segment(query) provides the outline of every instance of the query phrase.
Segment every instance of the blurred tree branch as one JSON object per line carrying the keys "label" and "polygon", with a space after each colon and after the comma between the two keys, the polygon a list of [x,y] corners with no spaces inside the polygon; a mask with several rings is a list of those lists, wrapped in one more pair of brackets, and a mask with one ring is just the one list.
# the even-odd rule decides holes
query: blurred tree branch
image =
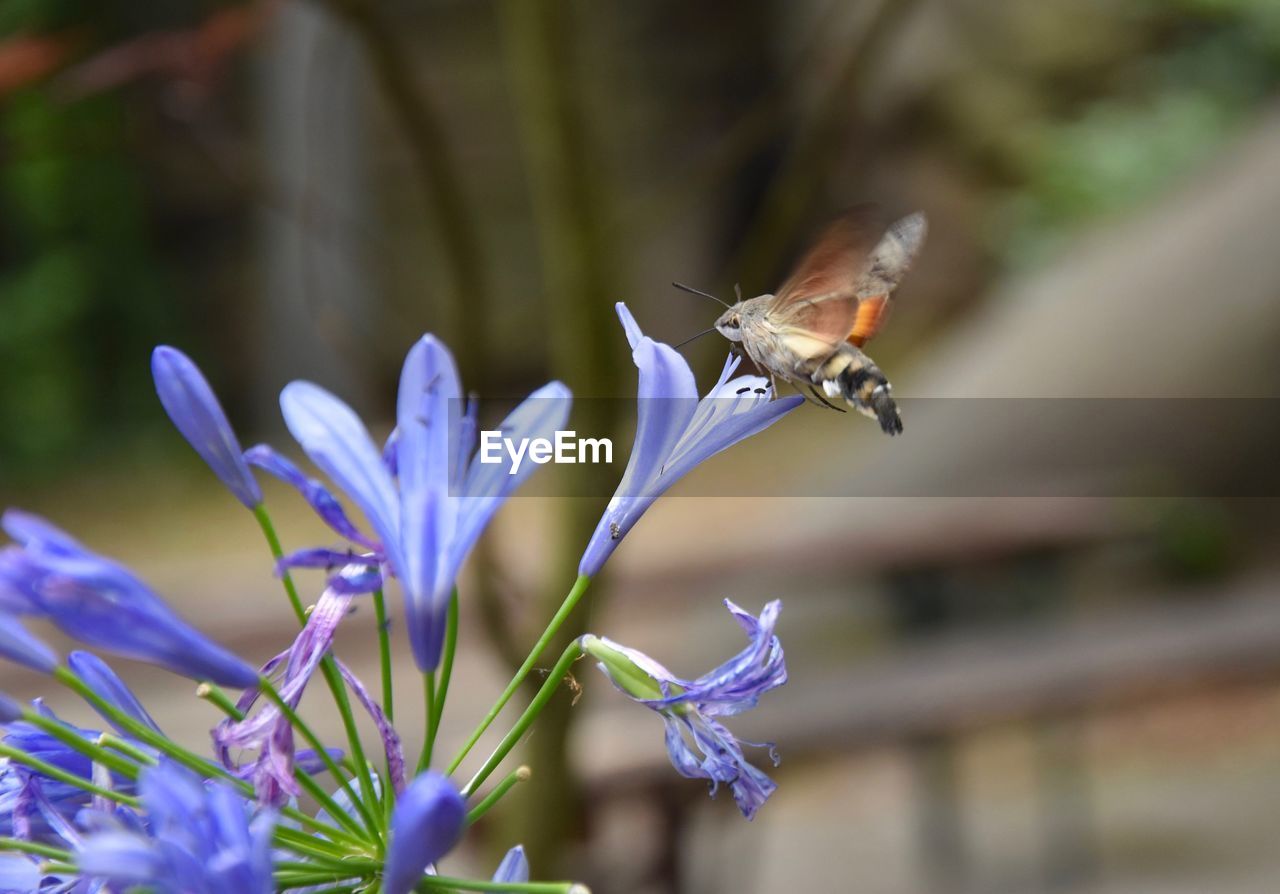
{"label": "blurred tree branch", "polygon": [[823,182],[832,170],[832,158],[846,146],[845,130],[849,123],[857,89],[893,45],[895,32],[909,19],[919,0],[884,0],[849,51],[844,66],[815,107],[805,126],[798,128],[779,169],[770,184],[751,227],[730,267],[736,280],[746,283],[764,283],[775,275],[784,254]]}
{"label": "blurred tree branch", "polygon": [[[573,88],[580,83],[572,4],[503,0],[499,7],[504,49],[516,105],[541,250],[554,375],[570,383],[580,395],[585,387],[603,395],[616,395],[624,352],[605,334],[615,330],[609,293],[620,281],[618,256],[611,237],[609,197],[588,128],[582,101]],[[570,698],[559,697],[546,706],[538,733],[528,741],[528,762],[536,771],[518,794],[518,835],[535,863],[554,875],[578,814],[578,793],[568,760],[567,745],[572,715]],[[580,550],[596,524],[600,505],[591,499],[564,500],[562,558],[551,567],[553,577],[536,617],[549,616],[563,597],[565,581],[574,580]],[[575,406],[576,425],[598,437],[612,437],[618,426],[618,400],[579,400]],[[595,587],[590,600],[565,625],[548,654],[553,655],[585,630],[589,607],[598,605],[604,591]],[[608,493],[614,473],[608,465],[579,466],[574,475],[595,475],[586,492]]]}
{"label": "blurred tree branch", "polygon": [[490,292],[477,216],[467,197],[457,159],[430,94],[417,82],[400,37],[372,0],[316,0],[346,22],[363,45],[377,83],[403,133],[422,181],[428,206],[434,210],[452,281],[452,300],[457,342],[469,348],[458,356],[464,380],[482,392],[487,384]]}

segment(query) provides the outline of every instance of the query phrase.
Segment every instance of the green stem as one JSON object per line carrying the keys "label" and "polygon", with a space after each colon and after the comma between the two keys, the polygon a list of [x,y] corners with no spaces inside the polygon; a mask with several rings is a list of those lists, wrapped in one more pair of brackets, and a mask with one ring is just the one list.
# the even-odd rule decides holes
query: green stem
{"label": "green stem", "polygon": [[389,635],[389,626],[383,590],[377,589],[372,595],[378,632],[378,639],[381,673],[382,697],[382,706],[388,722],[394,723],[392,665]]}
{"label": "green stem", "polygon": [[528,707],[499,744],[481,768],[461,791],[466,798],[471,796],[522,738],[546,704],[558,689],[562,679],[567,675],[571,666],[583,654],[580,644],[575,640],[567,647]]}
{"label": "green stem", "polygon": [[434,742],[434,719],[436,715],[436,678],[434,670],[423,673],[424,711],[425,724],[424,739],[417,765],[416,772],[420,774],[430,766]]}
{"label": "green stem", "polygon": [[0,837],[0,851],[17,851],[47,857],[58,860],[73,860],[73,855],[67,850],[31,841],[27,841],[8,837]]}
{"label": "green stem", "polygon": [[[315,888],[310,894],[354,894],[366,883],[361,881],[354,885],[335,885],[331,888]],[[280,885],[280,890],[285,891],[294,888],[310,888],[316,882],[306,881],[286,881]]]}
{"label": "green stem", "polygon": [[459,621],[459,596],[455,587],[448,609],[445,644],[440,670],[438,693],[433,721],[431,728],[433,746],[435,737],[439,730],[449,688],[456,651]]}
{"label": "green stem", "polygon": [[197,687],[196,696],[210,702],[233,720],[240,721],[244,720],[246,715],[236,705],[217,685],[209,682],[202,682]]}
{"label": "green stem", "polygon": [[[253,513],[259,524],[267,541],[270,550],[277,563],[283,558],[283,550],[272,521],[264,503],[260,503],[254,508]],[[280,569],[282,583],[295,614],[300,625],[306,625],[306,613],[296,588],[287,569]]]}
{"label": "green stem", "polygon": [[[336,782],[344,787],[354,807],[361,815],[375,840],[380,839],[381,825],[365,802],[359,798],[322,742],[310,727],[289,704],[265,675],[259,677],[259,688],[313,748]],[[314,796],[316,791],[321,792],[323,805],[337,821],[351,820],[344,811],[316,785],[315,790],[308,788]],[[311,777],[299,772],[297,776],[300,782]],[[356,826],[352,831],[360,835]]]}
{"label": "green stem", "polygon": [[564,882],[509,883],[447,877],[443,876],[426,876],[417,883],[416,890],[420,892],[432,892],[442,890],[456,890],[486,892],[513,892],[513,894],[590,894],[589,889],[578,883]]}
{"label": "green stem", "polygon": [[138,748],[119,736],[103,732],[98,738],[97,743],[102,746],[124,755],[141,765],[153,765],[157,763],[156,759],[149,753]]}
{"label": "green stem", "polygon": [[22,720],[46,732],[66,745],[106,767],[131,779],[136,778],[138,770],[136,765],[126,760],[118,754],[108,750],[95,741],[85,739],[82,735],[59,722],[39,714],[29,709],[23,709]]}
{"label": "green stem", "polygon": [[[451,678],[456,649],[458,629],[458,591],[454,588],[447,614],[446,635],[442,660],[438,671],[424,675],[424,690],[426,721],[426,730],[423,747],[416,772],[421,773],[430,765],[439,731]],[[436,676],[438,672],[438,685]]]}
{"label": "green stem", "polygon": [[[337,845],[295,829],[277,825],[274,832],[276,843],[300,854],[332,862],[344,863],[352,858],[353,852],[372,856],[371,852],[367,850],[368,842],[361,839],[353,839],[345,838]],[[356,841],[354,845],[345,842]]]}
{"label": "green stem", "polygon": [[[218,778],[230,784],[246,796],[254,797],[253,785],[238,778],[221,766],[188,751],[103,699],[66,666],[54,669],[54,678],[91,704],[117,725],[123,727],[134,737],[158,750],[190,770],[206,778]],[[354,848],[363,848],[368,842],[360,837],[352,837],[291,807],[282,807],[280,813],[336,841],[340,840]]]}
{"label": "green stem", "polygon": [[469,811],[466,817],[466,825],[472,825],[484,816],[513,787],[518,783],[526,781],[531,777],[531,769],[526,766],[521,766],[504,778],[476,807]]}
{"label": "green stem", "polygon": [[452,775],[473,747],[519,688],[589,587],[591,581],[589,577],[580,575],[545,630],[509,684],[448,766],[447,774]]}
{"label": "green stem", "polygon": [[40,864],[39,870],[42,875],[70,875],[78,873],[78,868],[72,860],[67,862],[54,860],[46,862]]}
{"label": "green stem", "polygon": [[140,806],[138,799],[97,785],[75,774],[48,763],[22,750],[0,742],[0,756],[28,766],[40,774],[110,800],[135,808]]}

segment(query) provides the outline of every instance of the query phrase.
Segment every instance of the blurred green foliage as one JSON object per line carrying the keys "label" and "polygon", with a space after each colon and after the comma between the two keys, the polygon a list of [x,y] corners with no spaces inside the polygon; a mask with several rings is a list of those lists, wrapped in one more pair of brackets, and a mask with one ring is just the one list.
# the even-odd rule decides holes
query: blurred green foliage
{"label": "blurred green foliage", "polygon": [[[1128,27],[1141,27],[1143,49],[1098,72],[1098,84],[1112,89],[1038,121],[1018,135],[1014,157],[1019,185],[1004,207],[1000,229],[1005,259],[1020,267],[1039,265],[1084,223],[1128,209],[1152,197],[1207,158],[1235,133],[1237,127],[1280,85],[1280,3],[1267,0],[1162,0],[1146,4],[1142,14],[1128,16]],[[1117,10],[1117,28],[1127,18]]]}
{"label": "blurred green foliage", "polygon": [[0,457],[4,476],[18,477],[92,451],[88,433],[122,432],[150,406],[147,356],[173,309],[162,260],[152,248],[144,189],[129,144],[129,117],[119,98],[108,95],[64,103],[35,88],[10,97],[0,117],[5,159],[0,175],[0,348],[4,371],[0,379]]}

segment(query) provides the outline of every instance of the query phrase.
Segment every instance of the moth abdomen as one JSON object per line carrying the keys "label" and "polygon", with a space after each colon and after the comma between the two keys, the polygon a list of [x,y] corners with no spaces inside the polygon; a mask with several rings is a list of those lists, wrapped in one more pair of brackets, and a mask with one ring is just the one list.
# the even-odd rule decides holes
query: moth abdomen
{"label": "moth abdomen", "polygon": [[841,398],[858,411],[877,420],[885,433],[895,435],[903,431],[902,421],[888,379],[869,357],[851,346],[843,347],[825,362],[812,377],[828,396]]}

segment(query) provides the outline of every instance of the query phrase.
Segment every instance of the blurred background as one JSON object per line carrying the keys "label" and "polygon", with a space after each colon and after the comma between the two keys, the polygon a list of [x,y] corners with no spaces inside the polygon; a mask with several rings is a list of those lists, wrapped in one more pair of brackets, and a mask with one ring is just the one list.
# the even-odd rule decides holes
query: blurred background
{"label": "blurred background", "polygon": [[[599,892],[1274,892],[1280,874],[1280,617],[1274,397],[1280,377],[1280,6],[1272,0],[740,0],[736,3],[339,0],[102,4],[79,0],[6,0],[0,25],[0,498],[49,515],[97,549],[124,559],[200,626],[256,661],[278,652],[293,626],[252,523],[169,427],[150,386],[149,349],[178,344],[204,367],[245,441],[288,445],[275,401],[282,384],[304,376],[338,391],[385,433],[402,354],[421,331],[439,332],[454,348],[468,385],[486,397],[515,398],[555,376],[581,397],[575,427],[618,439],[618,464],[574,469],[573,499],[550,468],[502,512],[463,580],[463,644],[443,737],[456,746],[498,691],[570,584],[579,554],[626,460],[635,376],[612,306],[625,299],[649,334],[674,344],[711,324],[718,308],[668,286],[675,279],[727,296],[773,291],[813,232],[844,206],[876,200],[890,217],[924,209],[930,238],[897,296],[892,325],[869,349],[902,395],[906,434],[890,442],[870,421],[806,407],[755,441],[711,462],[650,511],[619,552],[573,625],[640,647],[684,675],[703,673],[742,645],[719,600],[728,596],[753,611],[779,596],[791,682],[733,725],[745,738],[778,742],[778,792],[752,823],[668,766],[657,718],[621,702],[585,664],[581,701],[562,692],[522,751],[535,774],[481,829],[484,845],[456,859],[484,873],[513,840],[526,842],[537,878],[579,877]],[[199,745],[215,718],[183,682],[120,663],[171,733]],[[326,539],[289,492],[268,490],[287,548]],[[358,611],[339,638],[342,657],[376,677],[371,611]],[[726,346],[711,336],[685,349],[702,382],[718,373]],[[414,748],[416,678],[401,641],[401,725]],[[31,697],[42,682],[4,667],[4,689]]]}

